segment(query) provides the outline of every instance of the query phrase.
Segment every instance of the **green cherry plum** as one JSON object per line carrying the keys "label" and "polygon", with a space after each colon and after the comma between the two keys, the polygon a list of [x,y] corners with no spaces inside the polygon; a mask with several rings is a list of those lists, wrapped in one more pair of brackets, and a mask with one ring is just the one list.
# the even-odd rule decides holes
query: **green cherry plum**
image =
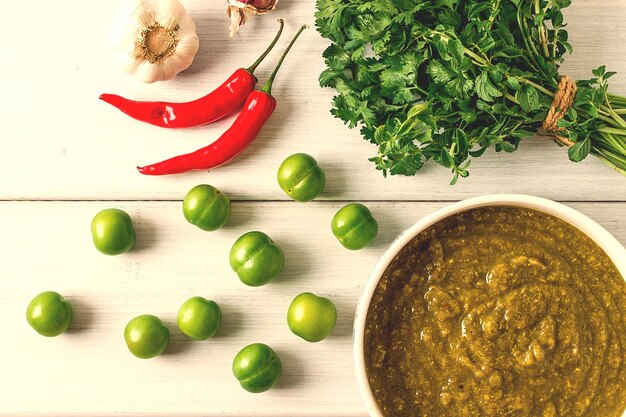
{"label": "green cherry plum", "polygon": [[71,304],[55,291],[46,291],[35,296],[29,304],[26,311],[26,318],[31,327],[40,334],[47,337],[52,337],[60,335],[67,330],[71,323],[73,316],[73,310]]}
{"label": "green cherry plum", "polygon": [[308,202],[320,195],[324,188],[325,184],[325,175],[323,171],[312,156],[304,153],[298,153],[288,157],[283,161],[278,170],[277,177],[278,184],[284,192],[296,201],[301,202]]}
{"label": "green cherry plum", "polygon": [[280,360],[274,350],[267,345],[260,343],[255,343],[245,347],[236,354],[232,366],[232,370],[235,377],[246,391],[253,393],[260,393],[268,390],[274,386],[278,381],[282,373],[282,365]]}
{"label": "green cherry plum", "polygon": [[193,187],[186,195],[183,202],[183,213],[188,222],[205,231],[214,231],[224,226],[229,220],[231,209],[231,205],[230,201],[226,195],[216,188],[210,185],[203,184]]}
{"label": "green cherry plum", "polygon": [[352,250],[356,250],[361,249],[366,246],[376,237],[378,230],[378,224],[367,207],[359,203],[352,203],[345,206],[338,211],[332,219],[331,227],[334,235],[345,248]]}
{"label": "green cherry plum", "polygon": [[128,348],[133,355],[142,359],[148,359],[153,358],[161,354],[167,348],[169,341],[169,332],[160,319],[153,315],[140,315],[129,321],[124,331],[124,337]]}
{"label": "green cherry plum", "polygon": [[231,249],[229,258],[231,267],[237,274],[240,280],[245,284],[249,286],[261,286],[266,284],[273,280],[282,271],[284,264],[284,254],[280,247],[274,243],[270,237],[264,233],[257,231],[252,231],[241,236],[233,245]]}
{"label": "green cherry plum", "polygon": [[109,255],[117,255],[128,251],[133,247],[136,237],[131,218],[127,213],[119,209],[113,208],[103,210],[96,214],[91,223],[91,230],[94,246],[102,253]]}
{"label": "green cherry plum", "polygon": [[305,292],[295,297],[288,308],[287,319],[288,325],[291,331],[296,335],[309,342],[317,342],[321,341],[331,334],[336,324],[337,316],[337,311],[333,302],[327,298],[318,296],[308,292]]}
{"label": "green cherry plum", "polygon": [[220,307],[216,302],[197,296],[195,296],[185,301],[180,308],[177,317],[177,324],[182,333],[195,340],[204,340],[214,336],[221,324],[222,314]]}

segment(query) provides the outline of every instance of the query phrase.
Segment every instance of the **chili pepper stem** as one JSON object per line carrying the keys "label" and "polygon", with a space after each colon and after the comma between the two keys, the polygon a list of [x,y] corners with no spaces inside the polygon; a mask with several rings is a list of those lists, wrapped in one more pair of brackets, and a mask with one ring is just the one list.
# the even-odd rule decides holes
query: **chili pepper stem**
{"label": "chili pepper stem", "polygon": [[273,48],[282,34],[284,23],[283,19],[278,19],[280,26],[279,30],[273,40],[263,53],[250,67],[246,68],[247,71],[252,74],[260,64]]}
{"label": "chili pepper stem", "polygon": [[268,79],[261,90],[263,92],[267,94],[271,95],[271,90],[274,79],[284,60],[289,51],[304,29],[308,28],[307,24],[301,26],[299,30],[293,38],[283,53],[276,66]]}

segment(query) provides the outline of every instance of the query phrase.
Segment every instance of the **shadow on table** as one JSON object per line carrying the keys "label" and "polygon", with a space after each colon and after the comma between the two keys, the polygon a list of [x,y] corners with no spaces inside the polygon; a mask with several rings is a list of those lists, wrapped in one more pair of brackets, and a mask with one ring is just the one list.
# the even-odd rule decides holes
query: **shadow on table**
{"label": "shadow on table", "polygon": [[352,302],[347,303],[345,302],[339,302],[335,301],[337,312],[337,321],[336,326],[332,333],[328,337],[329,340],[336,339],[351,339],[353,332],[353,324],[356,307],[356,303]]}
{"label": "shadow on table", "polygon": [[134,245],[130,252],[131,253],[139,253],[150,249],[158,239],[158,226],[145,216],[135,216],[133,219],[133,224],[136,234],[136,240]]}
{"label": "shadow on table", "polygon": [[170,337],[168,346],[162,355],[165,356],[172,356],[184,353],[186,351],[195,343],[199,343],[197,341],[193,340],[182,333],[179,330],[175,319],[173,320],[164,319],[163,322],[165,326],[169,329]]}
{"label": "shadow on table", "polygon": [[73,316],[72,321],[66,333],[66,334],[71,335],[86,332],[91,328],[94,320],[94,309],[90,306],[81,298],[68,297],[68,300],[71,304],[73,312]]}
{"label": "shadow on table", "polygon": [[276,350],[276,352],[281,361],[283,373],[279,381],[273,389],[282,390],[290,390],[297,389],[298,387],[303,381],[305,377],[301,359],[287,349],[289,348],[281,348]]}
{"label": "shadow on table", "polygon": [[[393,214],[395,210],[391,209],[383,210],[378,210],[377,204],[373,203],[371,204],[365,204],[369,207],[373,217],[377,220],[379,228],[379,232],[376,238],[371,243],[368,248],[379,250],[382,256],[382,250],[386,250],[389,246],[399,234],[412,224],[402,224],[395,218]],[[415,221],[418,220],[416,215]]]}
{"label": "shadow on table", "polygon": [[256,217],[255,209],[255,205],[248,202],[236,201],[231,204],[231,213],[230,218],[228,222],[224,227],[226,229],[234,229],[244,225],[253,224]]}
{"label": "shadow on table", "polygon": [[234,337],[241,332],[242,328],[243,315],[236,308],[236,306],[231,305],[219,302],[220,308],[222,312],[222,322],[220,327],[217,332],[212,338],[217,340],[226,339]]}
{"label": "shadow on table", "polygon": [[310,271],[310,264],[313,260],[314,254],[302,249],[294,239],[284,238],[276,242],[281,248],[283,250],[285,257],[285,263],[283,271],[279,275],[272,283],[272,285],[279,285],[282,283],[289,285],[293,284],[297,280],[310,278],[310,274],[306,271]]}

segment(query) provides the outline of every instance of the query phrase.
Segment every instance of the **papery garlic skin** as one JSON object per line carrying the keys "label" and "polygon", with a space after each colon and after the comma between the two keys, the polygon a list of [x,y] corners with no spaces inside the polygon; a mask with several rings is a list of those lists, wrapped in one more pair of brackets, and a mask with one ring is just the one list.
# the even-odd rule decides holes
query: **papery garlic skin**
{"label": "papery garlic skin", "polygon": [[231,22],[229,29],[229,34],[232,38],[238,31],[240,26],[242,26],[247,20],[247,13],[258,14],[256,15],[264,14],[275,9],[278,2],[278,0],[227,0],[228,4],[227,13]]}
{"label": "papery garlic skin", "polygon": [[121,66],[124,71],[135,76],[143,82],[150,83],[172,79],[179,73],[191,65],[199,47],[199,41],[194,23],[182,4],[177,0],[131,0],[124,4],[124,11],[114,28],[117,36],[118,57]]}

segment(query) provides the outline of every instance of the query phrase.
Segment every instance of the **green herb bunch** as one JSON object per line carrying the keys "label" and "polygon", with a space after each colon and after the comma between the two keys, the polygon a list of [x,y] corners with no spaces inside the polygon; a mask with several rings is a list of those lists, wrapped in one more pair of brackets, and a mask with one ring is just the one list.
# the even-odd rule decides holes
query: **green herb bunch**
{"label": "green herb bunch", "polygon": [[514,152],[522,139],[540,133],[567,147],[570,160],[577,162],[592,154],[620,173],[626,174],[626,98],[609,94],[607,80],[614,74],[601,67],[593,71],[593,79],[576,82],[577,90],[572,105],[562,116],[552,131],[542,131],[541,127],[551,107],[561,79],[559,68],[565,53],[572,51],[561,10],[570,5],[572,0],[317,0],[316,24],[320,34],[333,42],[323,54],[328,68],[320,75],[320,84],[337,90],[331,113],[352,127],[360,126],[363,137],[378,146],[378,154],[370,159],[384,175],[413,175],[430,159],[453,171],[452,184],[460,177],[467,177],[471,158],[480,156],[492,145],[497,151]]}

